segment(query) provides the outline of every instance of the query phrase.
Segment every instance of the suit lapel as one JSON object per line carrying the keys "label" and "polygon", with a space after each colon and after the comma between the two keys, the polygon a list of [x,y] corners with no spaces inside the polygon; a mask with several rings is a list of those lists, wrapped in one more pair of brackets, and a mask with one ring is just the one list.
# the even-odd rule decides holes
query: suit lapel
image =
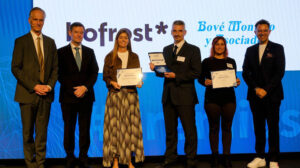
{"label": "suit lapel", "polygon": [[180,50],[176,55],[177,56],[183,56],[183,54],[188,44],[186,43],[188,42],[184,42],[184,43]]}
{"label": "suit lapel", "polygon": [[44,56],[44,65],[46,65],[48,57],[49,50],[48,46],[49,47],[48,43],[48,39],[43,35],[43,42]]}
{"label": "suit lapel", "polygon": [[265,59],[265,58],[268,56],[266,55],[270,53],[271,43],[273,43],[269,41],[265,49],[261,60],[261,64],[259,65],[262,65],[263,64]]}
{"label": "suit lapel", "polygon": [[86,56],[87,58],[86,48],[82,45],[81,44],[82,48],[82,56],[81,67],[81,71],[86,67],[86,63],[87,59]]}
{"label": "suit lapel", "polygon": [[75,70],[79,72],[79,71],[75,58],[73,53],[71,44],[70,43],[67,49],[67,54],[66,54],[69,58],[66,59],[70,61],[70,64],[72,64],[72,66]]}
{"label": "suit lapel", "polygon": [[34,44],[34,40],[31,34],[32,33],[28,33],[28,37],[29,45],[30,50],[33,50],[34,55],[34,59],[37,64],[39,65],[38,57],[37,54],[36,49]]}
{"label": "suit lapel", "polygon": [[258,68],[260,66],[259,61],[259,44],[256,44],[254,47],[255,57],[253,58],[255,62],[255,64]]}
{"label": "suit lapel", "polygon": [[165,57],[166,57],[165,60],[167,65],[172,65],[173,59],[172,52],[173,54],[173,44],[172,44],[170,45],[169,45],[167,49],[167,53]]}

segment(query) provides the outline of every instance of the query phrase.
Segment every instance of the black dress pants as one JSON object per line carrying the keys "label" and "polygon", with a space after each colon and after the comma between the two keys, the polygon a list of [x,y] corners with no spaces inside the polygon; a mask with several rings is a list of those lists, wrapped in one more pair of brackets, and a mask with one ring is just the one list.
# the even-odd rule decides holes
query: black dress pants
{"label": "black dress pants", "polygon": [[197,134],[195,122],[195,105],[174,105],[171,101],[169,98],[165,104],[163,104],[163,105],[166,135],[166,150],[165,155],[166,161],[167,161],[171,162],[176,160],[177,156],[177,151],[178,135],[177,131],[178,121],[178,116],[180,119],[184,130],[185,138],[185,146],[184,148],[188,162],[194,162],[195,160],[196,155],[197,151]]}
{"label": "black dress pants", "polygon": [[273,102],[268,99],[264,99],[260,100],[259,99],[249,100],[250,104],[250,107],[252,111],[253,117],[255,136],[256,141],[255,146],[256,152],[258,157],[263,158],[265,158],[266,133],[266,121],[267,121],[269,136],[268,140],[269,144],[269,157],[270,161],[278,161],[279,153],[279,110],[281,102]]}
{"label": "black dress pants", "polygon": [[92,108],[93,102],[81,102],[77,103],[61,103],[61,107],[63,116],[64,124],[64,145],[65,151],[67,155],[67,159],[73,159],[74,157],[75,139],[75,132],[77,117],[78,115],[79,133],[79,150],[80,148],[79,158],[82,162],[83,161],[87,160],[88,156],[87,155],[90,144],[90,127]]}

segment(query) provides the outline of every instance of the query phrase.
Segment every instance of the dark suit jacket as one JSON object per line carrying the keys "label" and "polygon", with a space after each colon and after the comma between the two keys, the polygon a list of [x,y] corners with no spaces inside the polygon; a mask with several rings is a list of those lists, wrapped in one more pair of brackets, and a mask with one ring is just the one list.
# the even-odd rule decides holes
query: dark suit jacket
{"label": "dark suit jacket", "polygon": [[54,99],[54,90],[55,84],[57,80],[58,74],[58,66],[57,53],[56,46],[54,40],[47,36],[43,34],[44,59],[45,69],[44,76],[45,74],[44,80],[44,84],[40,80],[40,68],[38,58],[35,47],[33,39],[31,33],[29,33],[20,37],[15,40],[15,45],[13,53],[13,57],[11,67],[12,72],[17,80],[17,85],[15,95],[15,101],[22,103],[32,103],[36,101],[38,96],[33,89],[36,84],[43,84],[48,85],[52,87],[52,91],[45,96],[43,96],[47,102],[52,102]]}
{"label": "dark suit jacket", "polygon": [[[87,47],[82,44],[82,57],[81,70],[79,71],[78,67],[75,60],[70,44],[59,49],[58,50],[59,74],[58,79],[61,85],[60,90],[59,102],[64,103],[76,103],[82,101],[95,101],[94,91],[93,87],[97,79],[99,69],[93,49]],[[73,87],[79,86],[84,85],[88,90],[83,98],[78,98],[74,95],[74,91]]]}
{"label": "dark suit jacket", "polygon": [[[176,74],[175,79],[165,78],[164,81],[164,86],[162,99],[163,105],[167,100],[169,95],[171,100],[174,105],[194,105],[198,103],[198,100],[194,84],[194,80],[200,76],[201,70],[201,56],[199,48],[186,42],[185,42],[175,58],[172,56],[174,44],[169,45],[163,48],[163,53],[167,66],[170,70]],[[185,58],[184,62],[178,61],[177,60],[178,55]],[[162,77],[162,74],[155,73],[156,75]]]}
{"label": "dark suit jacket", "polygon": [[248,92],[247,99],[249,100],[258,99],[255,92],[255,88],[258,87],[262,88],[268,92],[265,98],[269,98],[272,101],[277,102],[283,99],[283,89],[281,81],[284,75],[285,71],[285,58],[284,49],[282,45],[269,41],[264,52],[260,65],[259,63],[259,44],[254,45],[248,48],[246,52],[244,61],[243,66],[243,72],[242,74],[244,79],[248,86]]}

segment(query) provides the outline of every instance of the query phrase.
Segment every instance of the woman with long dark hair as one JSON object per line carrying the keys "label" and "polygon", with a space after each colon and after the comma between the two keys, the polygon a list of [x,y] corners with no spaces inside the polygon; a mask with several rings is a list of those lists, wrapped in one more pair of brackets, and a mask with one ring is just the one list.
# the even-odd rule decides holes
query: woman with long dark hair
{"label": "woman with long dark hair", "polygon": [[[212,158],[211,167],[218,167],[219,153],[218,149],[219,147],[219,136],[220,120],[221,118],[222,138],[224,160],[224,166],[227,168],[232,167],[230,159],[231,137],[231,130],[232,122],[236,108],[236,99],[234,89],[233,87],[227,88],[221,88],[213,89],[212,87],[211,72],[230,69],[234,69],[236,72],[236,64],[234,59],[228,57],[228,52],[225,37],[218,36],[213,39],[210,57],[203,60],[202,65],[202,73],[198,81],[204,86],[206,87],[205,96],[205,100],[204,107],[208,118],[209,124],[209,135],[210,143],[212,154]],[[237,78],[236,82],[238,87],[240,80]]]}
{"label": "woman with long dark hair", "polygon": [[136,87],[140,87],[142,85],[122,87],[117,83],[116,77],[118,69],[127,68],[139,68],[140,66],[138,55],[132,51],[130,39],[130,36],[126,29],[121,29],[116,36],[113,50],[106,56],[103,71],[103,78],[109,91],[107,97],[105,110],[104,127],[103,157],[103,163],[104,167],[110,167],[113,162],[113,168],[118,168],[119,164],[126,164],[130,168],[134,168],[134,167],[131,161],[131,157],[134,152],[135,155],[135,162],[140,162],[144,161],[144,153],[142,131],[140,112],[139,104],[139,100]]}

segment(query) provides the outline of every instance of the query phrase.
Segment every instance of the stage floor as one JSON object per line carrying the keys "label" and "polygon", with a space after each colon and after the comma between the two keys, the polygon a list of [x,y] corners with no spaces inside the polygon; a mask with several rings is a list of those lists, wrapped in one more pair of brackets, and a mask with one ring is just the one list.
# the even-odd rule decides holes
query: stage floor
{"label": "stage floor", "polygon": [[[281,158],[279,162],[280,168],[300,168],[300,153],[286,153],[281,155]],[[232,160],[233,168],[246,168],[247,163],[252,160],[253,156],[252,154],[248,155],[242,154],[244,155],[234,155],[232,156]],[[3,168],[25,168],[25,165],[23,160],[19,159],[14,159],[10,160],[0,160],[0,167]],[[145,162],[141,165],[136,165],[136,168],[140,167],[147,168],[154,168],[159,165],[159,163],[163,161],[163,157],[159,156],[155,157],[151,156],[152,157],[147,157],[145,158]],[[65,168],[64,159],[47,159],[47,168]],[[209,155],[201,155],[199,156],[198,157],[197,164],[197,168],[210,168],[209,157]],[[102,158],[90,158],[89,162],[91,168],[102,168]],[[177,166],[172,167],[174,168],[183,168],[185,167],[184,160],[185,160],[183,156],[178,157],[178,162]],[[121,164],[120,168],[127,168],[127,166],[122,166]],[[224,167],[221,165],[219,165],[219,168],[220,168]]]}

